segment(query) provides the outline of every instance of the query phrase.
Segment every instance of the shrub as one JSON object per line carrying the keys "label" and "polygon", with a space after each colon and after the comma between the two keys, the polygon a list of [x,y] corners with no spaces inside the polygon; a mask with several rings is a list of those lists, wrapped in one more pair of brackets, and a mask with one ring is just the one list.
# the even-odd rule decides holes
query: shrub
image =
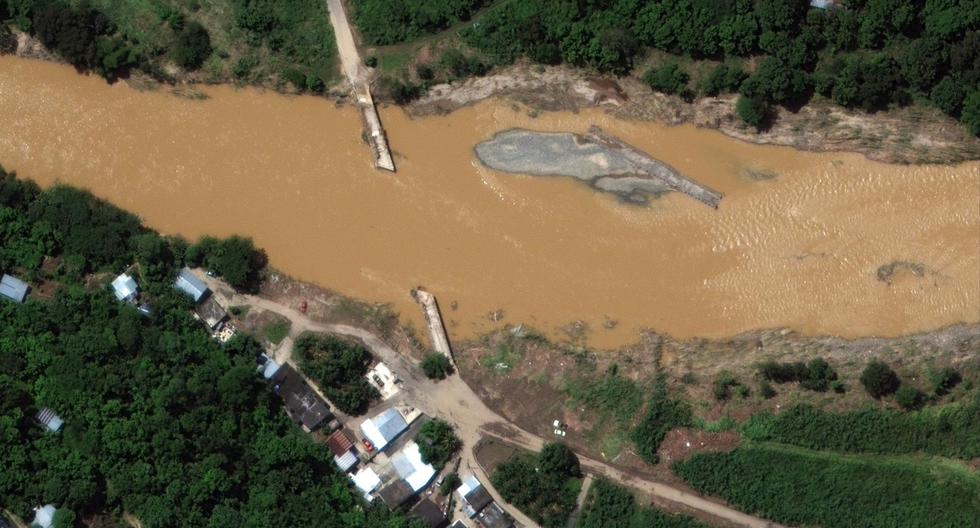
{"label": "shrub", "polygon": [[745,123],[760,130],[764,127],[770,116],[771,110],[769,105],[765,99],[756,96],[748,97],[742,94],[738,99],[736,105],[736,115]]}
{"label": "shrub", "polygon": [[461,440],[457,437],[450,424],[440,419],[434,419],[425,423],[419,430],[416,439],[423,462],[433,465],[436,469],[440,469],[458,452],[462,445]]}
{"label": "shrub", "polygon": [[439,487],[439,492],[444,496],[450,496],[451,493],[461,485],[461,481],[457,473],[453,472],[446,475],[442,483]]}
{"label": "shrub", "polygon": [[924,393],[920,390],[905,384],[904,384],[896,391],[895,396],[896,401],[903,409],[910,410],[918,410],[925,404],[926,398]]}
{"label": "shrub", "polygon": [[637,454],[648,463],[655,464],[659,462],[658,448],[669,431],[675,428],[690,426],[692,422],[692,411],[686,403],[670,398],[662,384],[658,384],[648,404],[646,413],[634,429],[630,436],[636,448]]}
{"label": "shrub", "polygon": [[749,76],[744,71],[737,67],[721,64],[714,68],[711,72],[701,83],[701,90],[705,95],[716,96],[722,93],[737,93],[742,83]]}
{"label": "shrub", "polygon": [[900,384],[900,380],[894,371],[886,364],[880,361],[872,361],[864,369],[860,377],[860,381],[865,388],[869,395],[877,399],[894,393],[898,388]]}
{"label": "shrub", "polygon": [[951,367],[946,367],[939,371],[930,373],[930,382],[933,393],[939,396],[945,395],[961,382],[962,378],[958,371]]}
{"label": "shrub", "polygon": [[730,373],[726,372],[722,372],[714,381],[712,387],[712,394],[717,401],[727,401],[730,397],[730,392],[733,387],[736,388],[741,386],[741,382]]}
{"label": "shrub", "polygon": [[491,478],[493,484],[504,499],[518,508],[545,528],[565,527],[568,518],[574,510],[580,483],[570,472],[578,469],[578,461],[574,454],[563,446],[554,447],[558,444],[547,444],[540,454],[534,456],[519,454],[500,465]]}
{"label": "shrub", "polygon": [[300,358],[299,365],[302,371],[315,380],[332,403],[344,413],[355,415],[363,414],[367,409],[371,401],[379,396],[377,392],[367,381],[365,377],[371,357],[370,353],[359,343],[330,336],[304,334],[297,339],[294,346],[295,354]]}
{"label": "shrub", "polygon": [[671,63],[659,68],[649,70],[644,74],[643,79],[652,89],[668,94],[682,94],[687,88],[687,84],[689,77],[685,70],[676,63]]}
{"label": "shrub", "polygon": [[200,67],[212,52],[210,37],[206,29],[197,22],[192,21],[185,24],[177,35],[176,43],[171,53],[173,60],[182,67],[189,70],[195,70]]}
{"label": "shrub", "polygon": [[426,376],[431,379],[444,379],[454,371],[448,358],[443,354],[435,352],[426,354],[421,363],[421,367]]}
{"label": "shrub", "polygon": [[760,382],[759,389],[760,394],[766,399],[769,399],[776,396],[776,392],[769,381],[764,380]]}
{"label": "shrub", "polygon": [[371,56],[366,57],[364,61],[365,65],[368,67],[373,68],[377,67],[378,63],[379,62],[377,57],[373,55],[369,55]]}
{"label": "shrub", "polygon": [[706,528],[706,526],[687,516],[666,514],[652,507],[639,506],[631,492],[602,478],[595,482],[583,507],[581,520],[578,526],[582,528],[617,528],[621,527],[650,528]]}

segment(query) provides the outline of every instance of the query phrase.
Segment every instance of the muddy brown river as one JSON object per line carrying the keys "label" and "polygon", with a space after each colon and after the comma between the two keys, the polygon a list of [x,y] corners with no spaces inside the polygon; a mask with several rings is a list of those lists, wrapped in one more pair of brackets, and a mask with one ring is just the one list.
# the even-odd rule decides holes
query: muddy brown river
{"label": "muddy brown river", "polygon": [[[637,340],[639,329],[649,328],[679,336],[723,337],[757,328],[788,327],[809,334],[891,336],[980,320],[980,163],[917,167],[883,165],[852,154],[819,154],[741,143],[709,130],[616,120],[599,110],[531,116],[507,102],[490,101],[443,116],[413,120],[396,107],[381,111],[399,171],[394,174],[373,170],[356,111],[319,99],[220,86],[204,88],[207,100],[190,100],[161,91],[142,92],[49,63],[0,56],[0,164],[44,185],[61,182],[83,187],[139,215],[156,230],[185,236],[246,234],[267,250],[273,265],[294,276],[367,300],[389,302],[420,329],[421,316],[407,291],[422,284],[439,296],[454,339],[471,337],[501,324],[526,322],[556,337],[563,326],[578,319],[589,325],[591,344],[608,348]],[[717,212],[675,192],[645,208],[630,206],[569,179],[510,175],[480,167],[473,154],[473,145],[511,127],[582,133],[594,124],[726,195]],[[896,261],[914,262],[921,274],[899,266],[888,282],[878,280],[878,268]],[[493,324],[487,314],[500,309],[505,319]]]}

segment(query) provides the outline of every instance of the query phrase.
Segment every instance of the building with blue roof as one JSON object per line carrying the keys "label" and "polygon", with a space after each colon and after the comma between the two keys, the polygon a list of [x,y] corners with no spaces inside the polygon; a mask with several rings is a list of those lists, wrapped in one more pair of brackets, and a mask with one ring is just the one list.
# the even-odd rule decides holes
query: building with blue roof
{"label": "building with blue roof", "polygon": [[403,432],[408,429],[408,424],[404,418],[397,410],[392,408],[370,419],[364,421],[360,426],[361,431],[377,450],[381,450]]}

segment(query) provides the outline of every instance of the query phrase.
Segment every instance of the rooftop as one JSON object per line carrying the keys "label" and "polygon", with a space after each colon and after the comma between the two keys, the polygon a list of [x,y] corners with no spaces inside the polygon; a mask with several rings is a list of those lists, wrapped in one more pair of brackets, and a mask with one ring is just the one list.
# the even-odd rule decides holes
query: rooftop
{"label": "rooftop", "polygon": [[36,416],[38,422],[45,426],[50,432],[59,432],[65,422],[50,408],[43,408]]}
{"label": "rooftop", "polygon": [[464,510],[469,517],[473,517],[494,500],[492,498],[476,477],[472,475],[464,480],[461,486],[456,490],[464,502]]}
{"label": "rooftop", "polygon": [[27,294],[28,289],[28,285],[24,282],[10,275],[4,274],[0,280],[0,295],[17,303],[22,303]]}
{"label": "rooftop", "polygon": [[405,480],[411,488],[413,492],[418,492],[427,486],[434,476],[436,472],[433,466],[423,462],[421,456],[418,444],[414,442],[411,442],[391,457],[391,464],[400,478]]}
{"label": "rooftop", "polygon": [[446,524],[447,519],[441,508],[428,499],[423,499],[409,510],[409,516],[419,519],[426,528],[438,528]]}
{"label": "rooftop", "polygon": [[273,377],[274,389],[284,401],[287,413],[296,422],[311,430],[316,428],[325,420],[332,416],[325,401],[318,396],[309,386],[303,378],[290,365],[283,365],[278,369]]}
{"label": "rooftop", "polygon": [[479,513],[476,519],[479,524],[486,528],[510,528],[514,526],[513,520],[497,503],[491,503]]}
{"label": "rooftop", "polygon": [[135,297],[138,291],[138,286],[135,280],[130,276],[124,273],[115,278],[112,282],[112,287],[117,300],[122,301],[127,301]]}
{"label": "rooftop", "polygon": [[408,428],[408,424],[399,412],[395,409],[389,409],[370,419],[364,421],[360,426],[362,432],[377,450],[382,450],[385,446]]}
{"label": "rooftop", "polygon": [[179,290],[190,296],[195,303],[200,301],[209,291],[207,287],[201,280],[197,278],[189,268],[183,268],[179,273],[174,283],[174,287]]}
{"label": "rooftop", "polygon": [[196,308],[196,311],[210,330],[215,330],[228,316],[223,307],[212,297],[207,299]]}
{"label": "rooftop", "polygon": [[383,502],[391,509],[397,508],[415,494],[410,485],[403,479],[397,479],[380,490],[379,495]]}

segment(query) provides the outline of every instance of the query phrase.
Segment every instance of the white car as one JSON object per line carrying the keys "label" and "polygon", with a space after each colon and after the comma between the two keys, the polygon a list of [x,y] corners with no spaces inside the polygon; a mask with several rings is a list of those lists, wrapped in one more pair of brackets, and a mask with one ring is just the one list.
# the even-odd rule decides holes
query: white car
{"label": "white car", "polygon": [[554,434],[557,436],[561,437],[565,437],[566,436],[566,432],[560,429],[554,429]]}

